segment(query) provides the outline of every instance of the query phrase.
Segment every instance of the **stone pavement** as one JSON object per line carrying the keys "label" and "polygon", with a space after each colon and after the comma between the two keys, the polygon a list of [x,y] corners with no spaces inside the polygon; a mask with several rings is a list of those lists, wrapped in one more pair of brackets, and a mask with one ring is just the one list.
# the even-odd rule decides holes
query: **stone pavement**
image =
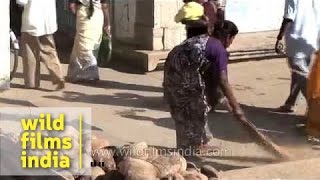
{"label": "stone pavement", "polygon": [[[12,89],[1,93],[0,100],[0,107],[19,107],[23,106],[30,107],[91,107],[93,114],[93,123],[95,131],[106,135],[114,145],[121,145],[125,143],[143,141],[160,148],[170,148],[175,147],[175,135],[174,126],[162,97],[162,85],[163,74],[161,70],[145,74],[138,72],[114,59],[109,68],[101,68],[101,81],[94,85],[67,84],[65,90],[58,92],[52,92],[53,87],[48,80],[47,72],[44,68],[41,85],[43,89],[37,90],[23,89],[23,83],[20,62],[17,76],[12,83]],[[258,61],[252,61],[230,64],[229,69],[230,81],[237,97],[249,119],[264,133],[269,136],[278,144],[293,154],[296,160],[319,157],[320,151],[314,150],[307,142],[303,128],[297,128],[296,125],[305,123],[303,115],[305,108],[304,100],[299,104],[297,115],[277,114],[269,111],[282,104],[288,95],[290,81],[288,68],[284,58],[271,59],[267,57]],[[221,171],[264,165],[276,162],[273,156],[259,147],[232,117],[224,109],[209,116],[209,125],[215,138],[210,143],[220,146],[223,150],[211,157],[203,157],[199,163],[209,163]],[[247,49],[262,48],[256,38],[263,36],[258,33],[252,37],[247,39],[240,37],[234,44],[232,51]],[[268,49],[272,49],[273,37],[268,40],[261,42]],[[14,122],[1,121],[0,127],[6,128]],[[243,47],[245,42],[251,47]],[[65,74],[67,65],[63,65]]]}

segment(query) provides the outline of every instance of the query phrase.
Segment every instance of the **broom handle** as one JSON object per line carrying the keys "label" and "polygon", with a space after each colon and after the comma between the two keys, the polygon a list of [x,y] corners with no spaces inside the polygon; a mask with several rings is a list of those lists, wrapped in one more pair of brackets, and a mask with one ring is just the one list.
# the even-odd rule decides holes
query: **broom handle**
{"label": "broom handle", "polygon": [[[259,132],[255,125],[251,122],[247,120],[240,119],[236,119],[239,120],[244,127],[254,136],[257,138],[258,142],[263,144],[265,148],[272,151],[276,155],[280,158],[284,160],[288,160],[292,158],[291,157],[287,151],[285,151],[279,146],[274,143],[266,136]],[[229,112],[232,112],[232,109],[228,101],[226,104]]]}

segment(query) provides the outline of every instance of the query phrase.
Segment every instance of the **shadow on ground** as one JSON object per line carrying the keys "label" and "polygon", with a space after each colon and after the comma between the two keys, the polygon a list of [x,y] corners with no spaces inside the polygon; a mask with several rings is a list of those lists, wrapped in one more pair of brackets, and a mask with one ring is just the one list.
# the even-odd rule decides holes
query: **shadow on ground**
{"label": "shadow on ground", "polygon": [[[31,89],[27,88],[23,85],[21,84],[10,83],[10,88],[16,88],[28,90],[31,90]],[[53,92],[56,90],[51,90],[42,88],[38,88],[36,89],[32,89],[33,90],[35,90],[45,92]],[[19,76],[22,74],[17,75]]]}
{"label": "shadow on ground", "polygon": [[[174,123],[170,117],[166,118],[157,118],[139,115],[148,110],[168,111],[167,107],[161,96],[157,97],[147,97],[130,93],[116,93],[113,95],[88,95],[83,93],[75,92],[65,91],[63,97],[57,96],[45,96],[45,98],[54,99],[69,102],[81,102],[93,104],[103,104],[117,106],[131,107],[133,109],[120,112],[117,112],[118,115],[129,119],[141,121],[152,121],[155,125],[171,129],[174,129]],[[302,129],[298,129],[296,125],[304,123],[304,118],[296,115],[274,113],[271,109],[252,106],[241,105],[249,120],[254,123],[259,130],[273,139],[278,145],[293,145],[306,144],[306,135]],[[208,123],[214,137],[218,139],[234,142],[245,143],[253,142],[253,139],[237,120],[235,120],[231,114],[227,113],[222,109],[222,110],[215,113],[210,113],[208,117]]]}
{"label": "shadow on ground", "polygon": [[[280,145],[291,145],[306,144],[306,136],[303,130],[297,128],[297,124],[301,124],[304,123],[304,118],[300,116],[287,114],[282,114],[273,112],[272,113],[273,109],[257,107],[253,106],[242,105],[242,107],[247,116],[248,120],[254,123],[257,128],[263,133],[269,136],[276,143]],[[213,136],[219,139],[235,142],[248,143],[253,141],[252,137],[243,127],[239,122],[235,120],[231,114],[224,112],[218,112],[209,114],[209,126],[213,134]]]}
{"label": "shadow on ground", "polygon": [[115,89],[126,90],[142,91],[153,92],[160,92],[162,93],[163,91],[161,87],[147,86],[143,85],[131,84],[124,83],[113,81],[104,80],[100,80],[93,85],[93,84],[89,84],[83,83],[78,85],[87,86],[88,86],[96,88]]}
{"label": "shadow on ground", "polygon": [[163,97],[162,96],[154,97],[147,97],[135,94],[129,93],[116,93],[113,95],[102,95],[104,94],[91,95],[78,92],[66,91],[64,91],[64,95],[62,97],[60,96],[43,96],[46,98],[59,100],[67,102],[80,102],[92,104],[102,104],[115,106],[119,106],[136,108],[140,108],[153,110],[166,111],[165,104],[163,101]]}
{"label": "shadow on ground", "polygon": [[145,74],[145,71],[141,68],[133,66],[126,64],[126,61],[123,60],[117,57],[113,57],[110,62],[106,65],[105,64],[104,68],[109,68],[119,72],[127,73],[132,74]]}
{"label": "shadow on ground", "polygon": [[[259,131],[268,136],[276,143],[280,145],[293,145],[306,144],[306,135],[303,129],[296,127],[300,124],[304,124],[304,117],[291,114],[282,114],[273,112],[272,113],[273,109],[242,105],[242,107],[246,114],[248,119],[255,124]],[[245,143],[249,143],[254,141],[253,137],[249,134],[245,128],[229,113],[222,109],[223,110],[214,113],[210,113],[208,117],[208,123],[211,131],[214,137],[218,139],[234,142]],[[170,117],[166,118],[157,118],[146,116],[138,115],[145,112],[146,110],[132,109],[116,113],[122,117],[134,120],[143,121],[149,121],[154,123],[155,125],[171,129],[175,129],[174,121]]]}
{"label": "shadow on ground", "polygon": [[5,104],[12,105],[26,106],[29,107],[37,107],[37,106],[28,101],[20,100],[9,99],[0,97],[0,101]]}
{"label": "shadow on ground", "polygon": [[[156,92],[160,92],[162,93],[163,91],[161,87],[150,86],[134,84],[130,84],[113,81],[103,80],[99,80],[99,81],[93,84],[94,83],[80,83],[77,85],[85,86],[89,86],[92,88],[101,88],[110,89],[129,90],[139,91]],[[41,76],[41,80],[51,81],[50,80],[50,76],[46,74],[42,74]],[[11,84],[11,87],[16,88],[24,88],[24,86],[23,85],[15,84]],[[23,74],[21,73],[16,73],[15,77],[18,78],[23,78]],[[44,91],[46,91],[43,89],[39,89]]]}
{"label": "shadow on ground", "polygon": [[175,129],[175,125],[173,119],[172,121],[171,117],[165,118],[157,118],[140,115],[137,114],[139,113],[143,113],[147,111],[143,109],[132,109],[128,110],[122,111],[116,113],[122,117],[129,119],[143,121],[147,121],[152,122],[156,125],[162,127],[164,127],[170,129]]}

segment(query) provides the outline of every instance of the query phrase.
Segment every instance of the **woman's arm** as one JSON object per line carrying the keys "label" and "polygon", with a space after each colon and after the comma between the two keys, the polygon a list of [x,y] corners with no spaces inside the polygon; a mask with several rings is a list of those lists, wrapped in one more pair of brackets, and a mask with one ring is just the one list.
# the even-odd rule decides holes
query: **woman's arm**
{"label": "woman's arm", "polygon": [[279,48],[279,44],[287,30],[290,25],[293,21],[290,19],[284,18],[280,29],[279,33],[277,37],[277,40],[275,46],[275,50],[279,55],[281,52],[281,50]]}
{"label": "woman's arm", "polygon": [[111,27],[110,22],[109,7],[108,2],[107,4],[106,0],[101,0],[102,9],[104,16],[104,29],[105,33],[108,33],[106,34],[111,35]]}
{"label": "woman's arm", "polygon": [[234,95],[230,84],[229,84],[226,71],[222,71],[220,74],[220,85],[223,92],[225,96],[226,96],[228,100],[227,105],[229,109],[237,119],[242,120],[246,120],[246,118],[241,108]]}
{"label": "woman's arm", "polygon": [[296,1],[285,1],[285,9],[283,21],[278,35],[277,38],[276,44],[275,46],[275,50],[277,53],[281,53],[281,51],[279,47],[279,44],[287,30],[291,23],[295,20],[297,12],[297,6]]}
{"label": "woman's arm", "polygon": [[290,19],[288,19],[284,18],[280,29],[279,33],[277,37],[277,40],[282,40],[282,39],[290,24],[291,22],[292,24],[292,20]]}
{"label": "woman's arm", "polygon": [[218,78],[218,84],[221,88],[228,101],[228,107],[230,111],[231,112],[238,118],[245,119],[244,115],[233,93],[231,86],[228,81],[227,69],[229,56],[228,53],[221,43],[221,44],[216,42],[219,41],[211,38],[210,38],[207,43],[206,51],[208,52],[206,55],[208,59],[212,62],[211,64],[212,68],[211,68],[213,72],[212,73],[213,78]]}

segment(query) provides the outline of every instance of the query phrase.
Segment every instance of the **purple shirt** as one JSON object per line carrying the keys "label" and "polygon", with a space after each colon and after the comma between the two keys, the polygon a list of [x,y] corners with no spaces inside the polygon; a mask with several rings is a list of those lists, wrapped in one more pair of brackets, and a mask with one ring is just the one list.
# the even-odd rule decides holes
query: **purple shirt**
{"label": "purple shirt", "polygon": [[215,80],[218,80],[220,76],[220,73],[224,71],[227,72],[228,58],[229,58],[228,53],[220,41],[212,37],[210,37],[207,43],[206,47],[205,54],[207,58],[210,62],[211,64],[211,69],[212,75]]}

